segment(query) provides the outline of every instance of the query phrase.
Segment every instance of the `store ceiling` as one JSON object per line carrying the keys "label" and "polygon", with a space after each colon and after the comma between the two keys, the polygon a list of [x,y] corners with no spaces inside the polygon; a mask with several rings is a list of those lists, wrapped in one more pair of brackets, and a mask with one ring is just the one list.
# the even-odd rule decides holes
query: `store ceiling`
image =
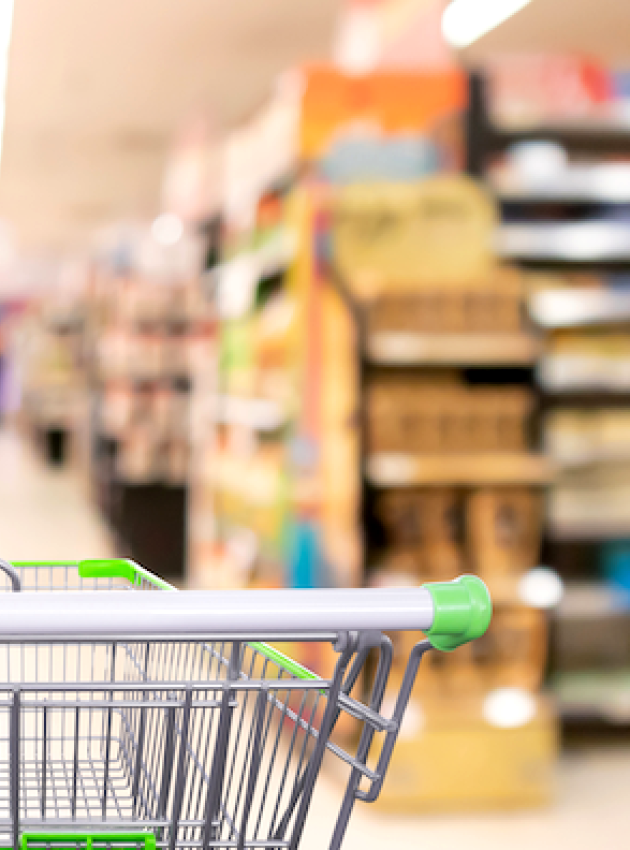
{"label": "store ceiling", "polygon": [[[152,216],[159,205],[161,177],[174,130],[195,110],[209,108],[219,128],[238,122],[263,101],[276,74],[306,57],[317,58],[329,55],[340,0],[132,0],[16,0],[9,70],[5,130],[0,177],[0,215],[14,227],[20,244],[28,249],[62,248],[79,244],[100,225],[130,215]],[[630,60],[630,3],[617,0],[536,0],[467,50],[464,56],[476,61],[504,52],[577,51],[615,61]]]}
{"label": "store ceiling", "polygon": [[498,53],[526,52],[579,53],[600,58],[609,63],[630,63],[630,2],[626,0],[544,0],[533,0],[527,6],[471,46],[464,54],[470,59],[479,60],[490,58]]}
{"label": "store ceiling", "polygon": [[322,58],[329,54],[339,0],[132,0],[16,0],[9,68],[5,130],[0,177],[0,215],[14,227],[20,245],[28,249],[57,249],[77,244],[102,224],[125,216],[154,214],[158,207],[161,178],[173,132],[196,110],[209,108],[219,128],[239,121],[264,100],[277,74],[307,57]]}

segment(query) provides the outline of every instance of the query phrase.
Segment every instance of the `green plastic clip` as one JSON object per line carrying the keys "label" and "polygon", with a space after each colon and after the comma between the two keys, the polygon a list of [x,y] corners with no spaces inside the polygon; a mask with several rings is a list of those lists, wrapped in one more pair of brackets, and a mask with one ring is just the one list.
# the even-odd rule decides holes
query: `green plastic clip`
{"label": "green plastic clip", "polygon": [[62,832],[40,833],[24,833],[21,837],[21,850],[34,850],[43,846],[50,846],[57,850],[78,850],[83,846],[88,850],[94,850],[94,844],[112,846],[119,850],[137,850],[139,845],[143,845],[145,850],[156,850],[156,836],[151,832],[127,833],[114,831],[103,833],[66,833]]}
{"label": "green plastic clip", "polygon": [[432,626],[426,633],[429,640],[434,647],[443,651],[451,651],[462,645],[483,635],[489,626],[492,615],[492,604],[489,592],[483,581],[476,576],[464,575],[450,582],[425,584],[432,597],[434,605],[434,618]]}
{"label": "green plastic clip", "polygon": [[166,590],[176,590],[173,586],[148,571],[130,559],[101,559],[97,560],[83,560],[78,563],[78,573],[81,578],[119,578],[127,580],[133,586],[140,585],[143,579],[159,588]]}

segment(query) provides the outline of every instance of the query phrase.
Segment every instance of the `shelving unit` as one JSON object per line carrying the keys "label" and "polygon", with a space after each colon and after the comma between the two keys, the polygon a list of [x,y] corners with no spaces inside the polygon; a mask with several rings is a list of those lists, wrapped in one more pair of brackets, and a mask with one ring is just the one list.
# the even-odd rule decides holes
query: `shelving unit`
{"label": "shelving unit", "polygon": [[499,485],[548,485],[554,478],[554,465],[543,455],[523,453],[511,454],[469,454],[433,455],[377,454],[368,456],[366,463],[366,476],[369,484],[379,487],[396,487],[446,485],[470,486]]}
{"label": "shelving unit", "polygon": [[539,265],[546,263],[630,264],[630,224],[608,222],[586,221],[566,223],[534,223],[502,224],[497,231],[495,246],[500,255],[515,261],[533,262]]}
{"label": "shelving unit", "polygon": [[169,252],[146,236],[122,253],[129,259],[121,266],[118,260],[121,251],[103,252],[88,296],[89,328],[93,345],[90,355],[90,481],[92,493],[111,525],[119,550],[141,562],[154,564],[157,570],[179,582],[185,581],[187,564],[187,536],[192,434],[192,390],[198,375],[216,355],[216,329],[210,306],[203,290],[198,259],[200,247],[192,237],[184,239]]}
{"label": "shelving unit", "polygon": [[[357,270],[358,283],[334,265],[335,240],[332,236],[332,269],[323,272],[322,281],[334,285],[355,325],[356,398],[361,464],[358,473],[361,489],[359,512],[363,538],[363,574],[365,583],[376,585],[447,579],[459,571],[479,571],[489,585],[496,606],[495,635],[477,658],[458,659],[441,674],[437,670],[426,694],[418,695],[420,710],[427,712],[427,738],[411,736],[403,747],[405,760],[430,759],[424,748],[431,739],[431,723],[439,715],[447,726],[449,715],[442,698],[443,688],[457,691],[458,684],[482,706],[495,688],[513,687],[531,695],[535,722],[516,733],[506,764],[517,763],[519,744],[532,732],[530,745],[551,755],[554,749],[554,726],[550,710],[535,695],[545,667],[546,643],[545,614],[528,606],[523,575],[537,564],[540,528],[536,522],[543,490],[555,477],[555,465],[537,449],[528,426],[519,450],[483,449],[483,411],[471,413],[475,436],[464,436],[465,425],[449,425],[449,415],[464,411],[477,392],[497,393],[497,404],[506,412],[510,407],[510,392],[527,393],[541,349],[539,338],[521,311],[506,310],[503,317],[521,317],[503,331],[499,318],[482,331],[473,329],[486,309],[491,315],[494,296],[512,297],[523,308],[523,291],[504,269],[484,274],[476,292],[469,283],[441,282],[436,268],[430,281],[415,280],[402,294],[391,277],[374,275],[367,290],[362,288],[363,268]],[[463,735],[469,747],[484,738],[487,756],[495,762],[493,735],[480,710],[469,708],[471,717],[481,713],[479,729],[466,728],[454,721],[448,734]],[[516,659],[509,676],[495,653],[502,640],[509,641]],[[414,449],[424,439],[433,440],[442,428],[444,442],[440,452]],[[424,806],[422,792],[396,786],[395,794]],[[503,791],[521,803],[529,793],[508,782]],[[465,392],[441,411],[441,394],[448,397],[450,389]],[[550,790],[543,782],[537,785],[530,801],[545,799]],[[415,333],[408,328],[411,323],[432,323],[432,330]],[[526,419],[535,412],[524,403],[520,414]],[[491,395],[486,396],[485,413],[492,409]],[[464,326],[455,334],[449,329],[454,322]],[[389,441],[388,447],[376,447],[376,441]],[[480,444],[463,448],[466,439]],[[327,243],[318,232],[316,244]],[[326,269],[325,259],[320,258],[319,267]],[[380,397],[371,397],[380,386]],[[449,777],[454,788],[458,778]],[[426,407],[417,403],[426,397]]]}
{"label": "shelving unit", "polygon": [[[588,116],[565,117],[561,120],[547,121],[543,124],[531,122],[502,122],[498,124],[490,124],[487,113],[483,116],[485,131],[487,135],[486,150],[491,151],[503,150],[517,142],[535,141],[542,138],[559,143],[578,153],[600,154],[626,150],[630,141],[630,120],[620,115],[604,114],[595,114]],[[484,81],[479,81],[482,86]]]}
{"label": "shelving unit", "polygon": [[[546,615],[525,593],[519,580],[538,564],[542,494],[555,471],[536,444],[531,384],[541,339],[526,315],[521,275],[497,263],[490,244],[496,213],[491,199],[469,178],[437,174],[366,188],[359,182],[352,187],[319,179],[315,154],[286,195],[263,187],[244,231],[225,222],[221,259],[211,275],[220,323],[218,369],[196,454],[191,533],[192,580],[198,584],[286,584],[299,587],[414,585],[427,580],[447,580],[465,571],[479,572],[490,585],[498,606],[492,635],[474,651],[429,664],[414,699],[415,714],[427,719],[422,736],[409,729],[390,770],[392,791],[382,805],[403,808],[454,804],[465,799],[481,806],[496,794],[513,805],[549,800],[556,741],[552,709],[538,693],[546,656]],[[438,791],[431,795],[413,765],[422,763],[433,774],[442,770],[432,750],[446,730],[448,735],[472,749],[476,775],[492,760],[504,778],[500,788],[462,780],[456,771],[442,772]],[[504,731],[485,715],[487,698],[504,688],[518,688],[531,711],[530,719],[512,730],[507,751]],[[274,268],[252,260],[264,244],[290,229],[292,248]],[[450,98],[440,118],[457,138],[462,78],[442,81]],[[354,81],[335,70],[326,74],[324,82],[355,110]],[[305,665],[324,673],[331,662],[306,646],[294,649]],[[394,635],[393,682],[399,682],[406,637]],[[302,138],[319,139],[331,117],[322,111],[310,133],[302,126]],[[401,109],[414,102],[410,121],[420,115],[401,72]],[[454,693],[470,700],[447,712]],[[419,74],[414,91],[421,98],[427,81]],[[389,399],[385,396],[392,385],[409,389]],[[535,764],[535,776],[525,779],[524,761]],[[377,424],[379,403],[392,420]],[[370,80],[361,80],[362,97],[371,96]],[[442,386],[440,399],[433,398],[431,386]],[[374,88],[374,99],[382,97],[381,80]],[[501,647],[511,646],[509,664]],[[385,85],[400,85],[395,74]]]}
{"label": "shelving unit", "polygon": [[599,325],[607,323],[615,325],[630,320],[630,292],[624,290],[584,288],[579,290],[565,288],[563,289],[549,289],[531,294],[529,302],[530,314],[538,326],[547,329]]}
{"label": "shelving unit", "polygon": [[541,349],[539,341],[533,334],[448,334],[417,334],[401,332],[382,332],[368,336],[366,356],[371,365],[382,366],[450,365],[455,366],[532,365],[538,357]]}
{"label": "shelving unit", "polygon": [[296,250],[294,230],[281,208],[291,182],[280,181],[258,200],[259,223],[249,232],[229,232],[229,224],[224,224],[223,243],[216,246],[217,263],[206,272],[206,284],[218,323],[216,358],[195,383],[192,402],[199,407],[195,429],[189,528],[190,581],[196,586],[285,585],[287,548],[286,531],[289,479],[287,441],[294,420],[295,384],[291,358],[293,296],[289,276]]}
{"label": "shelving unit", "polygon": [[503,204],[521,204],[536,205],[544,203],[575,204],[626,204],[630,202],[630,169],[627,164],[620,164],[606,165],[567,165],[560,174],[542,176],[538,178],[518,176],[500,172],[490,176],[490,184],[494,192]]}
{"label": "shelving unit", "polygon": [[[630,443],[624,438],[626,409],[630,399],[630,351],[623,348],[630,321],[630,292],[623,280],[630,270],[630,171],[626,161],[630,143],[630,122],[621,114],[608,113],[525,125],[508,125],[492,115],[484,79],[473,79],[475,113],[470,119],[474,140],[474,167],[477,174],[488,174],[505,216],[495,241],[500,252],[533,273],[529,310],[532,320],[546,336],[536,372],[542,411],[541,423],[547,454],[557,468],[557,478],[549,493],[544,560],[562,573],[568,588],[552,624],[550,684],[559,701],[563,718],[568,722],[594,721],[626,725],[630,721],[627,658],[605,655],[616,641],[611,624],[620,631],[629,627],[628,598],[623,588],[625,542],[630,539],[630,515],[623,517],[625,480],[630,494]],[[555,173],[533,180],[508,169],[505,163],[490,169],[492,157],[502,157],[512,145],[533,141],[553,142],[563,147],[569,160]],[[597,666],[607,667],[610,672],[595,674]]]}

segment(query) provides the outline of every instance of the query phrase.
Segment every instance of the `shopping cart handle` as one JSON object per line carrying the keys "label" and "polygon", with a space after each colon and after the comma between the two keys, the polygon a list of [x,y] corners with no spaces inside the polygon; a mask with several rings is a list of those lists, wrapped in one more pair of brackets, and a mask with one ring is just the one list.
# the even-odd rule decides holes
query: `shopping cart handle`
{"label": "shopping cart handle", "polygon": [[451,651],[462,645],[483,635],[489,626],[492,615],[492,603],[487,587],[481,579],[472,575],[464,575],[450,582],[424,584],[432,597],[434,610],[433,623],[426,633],[429,640],[434,647],[443,651]]}
{"label": "shopping cart handle", "polygon": [[[60,606],[58,591],[11,594],[11,604],[3,607],[0,622],[0,639],[74,639],[106,638],[205,639],[211,636],[258,641],[313,638],[334,640],[341,632],[414,630],[424,632],[434,647],[448,651],[483,634],[489,624],[492,609],[488,591],[481,580],[473,576],[464,576],[452,582],[412,587],[189,591],[158,593],[130,593],[114,583],[106,583],[107,594],[97,588],[67,591]],[[79,575],[84,579],[106,579],[125,578],[133,587],[156,586],[174,590],[131,561],[83,561],[78,564]]]}

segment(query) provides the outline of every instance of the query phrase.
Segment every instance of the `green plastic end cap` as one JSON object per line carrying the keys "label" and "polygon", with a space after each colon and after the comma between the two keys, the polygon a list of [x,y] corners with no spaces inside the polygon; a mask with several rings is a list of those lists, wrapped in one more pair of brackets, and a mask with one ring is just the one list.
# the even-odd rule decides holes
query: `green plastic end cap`
{"label": "green plastic end cap", "polygon": [[481,579],[472,575],[464,575],[450,582],[426,584],[426,588],[432,596],[434,607],[434,618],[432,626],[426,633],[429,640],[434,647],[443,651],[451,651],[462,645],[483,635],[489,626],[492,615],[492,603],[487,587]]}
{"label": "green plastic end cap", "polygon": [[136,566],[129,559],[102,559],[96,560],[81,560],[78,565],[78,573],[81,578],[122,578],[127,580],[133,584],[136,574]]}

